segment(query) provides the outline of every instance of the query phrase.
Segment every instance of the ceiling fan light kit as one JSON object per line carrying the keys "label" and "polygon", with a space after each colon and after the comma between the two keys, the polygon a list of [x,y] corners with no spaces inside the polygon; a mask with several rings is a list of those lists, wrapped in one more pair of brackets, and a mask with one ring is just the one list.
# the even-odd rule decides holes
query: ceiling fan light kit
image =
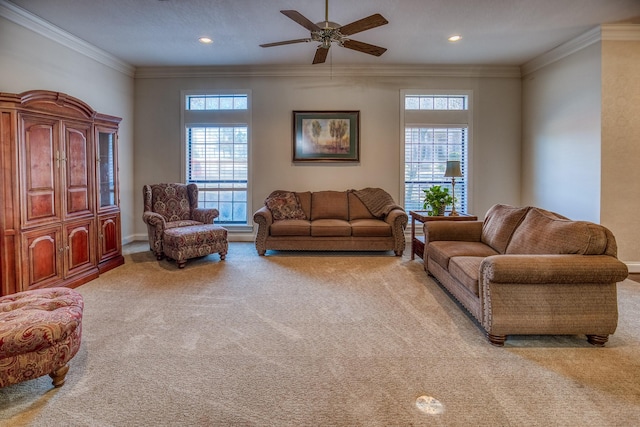
{"label": "ceiling fan light kit", "polygon": [[388,49],[381,47],[350,39],[348,36],[370,29],[387,24],[388,22],[381,14],[375,14],[343,26],[328,19],[328,0],[325,0],[325,20],[317,23],[314,23],[297,11],[293,10],[281,10],[280,12],[303,27],[310,31],[310,38],[289,40],[259,45],[262,47],[271,47],[297,43],[314,41],[319,43],[312,64],[325,63],[331,45],[335,42],[338,46],[375,56],[380,56]]}

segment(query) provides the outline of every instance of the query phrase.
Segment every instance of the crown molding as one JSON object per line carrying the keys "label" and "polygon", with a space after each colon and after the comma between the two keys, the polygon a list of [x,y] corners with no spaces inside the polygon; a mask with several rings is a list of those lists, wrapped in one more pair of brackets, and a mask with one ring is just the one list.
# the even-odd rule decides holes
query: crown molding
{"label": "crown molding", "polygon": [[126,75],[133,77],[135,73],[135,68],[129,64],[124,62],[116,57],[78,38],[31,13],[5,0],[0,0],[0,16],[12,22],[37,33],[57,43],[81,54]]}
{"label": "crown molding", "polygon": [[602,41],[640,41],[640,24],[604,24],[590,30],[575,38],[541,55],[526,63],[522,67],[522,76],[525,76],[539,69],[551,64],[593,44]]}
{"label": "crown molding", "polygon": [[619,41],[640,41],[640,24],[606,24],[601,26],[602,34],[602,40]]}
{"label": "crown molding", "polygon": [[522,76],[525,76],[544,67],[560,60],[601,40],[601,28],[598,26],[569,41],[564,43],[545,53],[522,65]]}
{"label": "crown molding", "polygon": [[405,77],[484,77],[521,78],[520,67],[516,66],[430,65],[385,65],[381,66],[345,65],[271,65],[269,66],[213,66],[179,67],[137,67],[135,74],[135,79],[177,78],[245,77]]}

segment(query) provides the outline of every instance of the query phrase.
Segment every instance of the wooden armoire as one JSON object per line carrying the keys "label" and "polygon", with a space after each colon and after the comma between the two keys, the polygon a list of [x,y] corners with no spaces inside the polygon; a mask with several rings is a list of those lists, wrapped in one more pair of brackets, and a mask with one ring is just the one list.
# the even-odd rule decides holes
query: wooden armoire
{"label": "wooden armoire", "polygon": [[0,161],[2,168],[0,179],[0,295],[38,288],[58,286],[76,287],[97,277],[100,273],[123,264],[118,184],[117,145],[119,118],[98,113],[81,100],[59,92],[36,90],[18,94],[0,93]]}

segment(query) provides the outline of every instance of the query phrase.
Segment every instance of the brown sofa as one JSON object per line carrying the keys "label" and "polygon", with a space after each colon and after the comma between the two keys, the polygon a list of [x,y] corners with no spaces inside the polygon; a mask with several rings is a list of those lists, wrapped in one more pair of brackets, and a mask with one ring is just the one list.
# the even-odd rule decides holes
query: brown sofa
{"label": "brown sofa", "polygon": [[626,265],[618,260],[615,238],[608,229],[600,225],[584,221],[572,221],[560,215],[539,208],[495,205],[488,211],[484,221],[457,222],[447,221],[428,222],[424,223],[425,243],[424,268],[464,306],[486,331],[489,341],[495,345],[503,345],[508,335],[586,335],[590,344],[603,346],[617,327],[617,306],[616,283],[625,279],[629,275]]}
{"label": "brown sofa", "polygon": [[401,256],[405,247],[404,229],[408,220],[407,214],[384,190],[376,188],[366,188],[361,190],[300,192],[276,191],[267,197],[264,206],[255,212],[254,220],[258,225],[255,243],[258,254],[264,256],[267,250],[326,251],[394,251],[395,255]]}

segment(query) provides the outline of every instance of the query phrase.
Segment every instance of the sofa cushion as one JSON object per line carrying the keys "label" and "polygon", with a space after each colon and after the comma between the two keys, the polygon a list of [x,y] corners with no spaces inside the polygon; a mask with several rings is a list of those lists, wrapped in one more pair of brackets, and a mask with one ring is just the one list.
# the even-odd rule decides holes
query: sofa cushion
{"label": "sofa cushion", "polygon": [[351,224],[347,221],[336,219],[320,219],[311,222],[311,236],[318,237],[347,237],[351,236]]}
{"label": "sofa cushion", "polygon": [[485,257],[463,256],[450,258],[449,267],[449,274],[478,297],[479,295],[479,280],[478,282],[480,264],[481,264]]}
{"label": "sofa cushion", "polygon": [[363,203],[360,198],[356,196],[353,192],[348,192],[349,220],[351,221],[359,219],[370,219],[375,218]]}
{"label": "sofa cushion", "polygon": [[358,219],[350,222],[352,229],[351,234],[355,237],[385,237],[392,236],[392,229],[391,225],[381,220],[375,219]]}
{"label": "sofa cushion", "polygon": [[326,219],[348,220],[348,206],[347,191],[319,191],[312,193],[311,210],[311,220]]}
{"label": "sofa cushion", "polygon": [[310,229],[311,231],[310,221],[306,220],[280,220],[282,221],[277,221],[271,224],[270,229],[270,236],[310,236]]}
{"label": "sofa cushion", "polygon": [[449,268],[449,262],[452,257],[466,256],[479,257],[484,257],[494,255],[498,255],[498,252],[486,244],[479,242],[447,241],[435,241],[428,244],[427,251],[427,256],[447,271]]}
{"label": "sofa cushion", "polygon": [[297,197],[301,207],[305,214],[307,220],[311,218],[311,194],[313,194],[309,191],[305,191],[307,192],[296,192]]}
{"label": "sofa cushion", "polygon": [[274,191],[269,195],[265,201],[266,206],[270,210],[274,220],[297,219],[305,219],[307,218],[301,207],[298,199],[295,193],[286,191]]}
{"label": "sofa cushion", "polygon": [[487,211],[482,229],[481,241],[490,246],[498,252],[504,254],[509,243],[516,228],[521,222],[530,208],[528,207],[515,207],[507,205],[496,204]]}
{"label": "sofa cushion", "polygon": [[607,234],[603,226],[585,221],[574,221],[560,218],[543,210],[532,208],[515,232],[507,248],[506,254],[572,254],[593,255],[605,253],[607,246]]}

